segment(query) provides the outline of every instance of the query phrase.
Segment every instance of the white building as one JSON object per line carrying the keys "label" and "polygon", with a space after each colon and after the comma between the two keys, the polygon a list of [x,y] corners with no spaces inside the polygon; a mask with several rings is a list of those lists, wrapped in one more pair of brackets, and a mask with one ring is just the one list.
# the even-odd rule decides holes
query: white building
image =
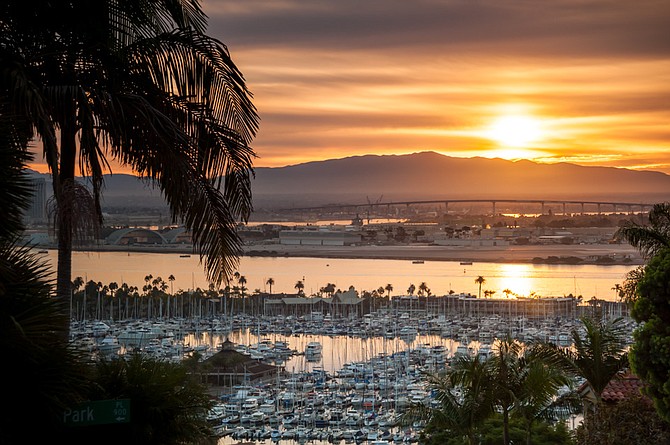
{"label": "white building", "polygon": [[361,242],[361,237],[360,233],[346,230],[326,230],[321,229],[317,230],[283,230],[279,232],[280,245],[308,245],[331,246],[342,246],[355,244]]}

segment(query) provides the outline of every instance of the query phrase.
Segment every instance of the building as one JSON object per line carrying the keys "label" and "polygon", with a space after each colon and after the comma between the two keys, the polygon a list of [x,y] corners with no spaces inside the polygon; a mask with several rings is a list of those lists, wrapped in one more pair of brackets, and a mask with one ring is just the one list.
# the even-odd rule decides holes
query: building
{"label": "building", "polygon": [[264,314],[269,315],[296,316],[294,317],[306,316],[314,313],[329,314],[334,318],[343,317],[362,316],[364,298],[359,298],[358,293],[354,288],[347,291],[334,293],[332,297],[313,297],[309,298],[298,296],[285,296],[280,298],[264,299]]}
{"label": "building", "polygon": [[279,233],[280,244],[287,245],[306,245],[329,246],[345,246],[360,243],[362,238],[360,233],[355,231],[314,228],[316,229],[298,230],[281,230]]}
{"label": "building", "polygon": [[[601,397],[602,403],[606,405],[613,405],[624,400],[634,397],[645,397],[642,392],[644,384],[640,378],[628,371],[620,373],[610,380],[602,392]],[[588,382],[584,382],[579,388],[578,391],[584,407],[583,411],[586,416],[594,412],[598,403],[597,398]]]}
{"label": "building", "polygon": [[221,350],[203,362],[203,370],[202,378],[203,382],[211,386],[219,387],[223,386],[230,387],[241,384],[262,380],[275,379],[279,371],[278,367],[253,359],[248,356],[236,351],[232,342],[226,341],[222,346]]}
{"label": "building", "polygon": [[36,224],[42,224],[46,223],[48,214],[47,209],[47,183],[45,179],[40,177],[30,177],[30,183],[32,190],[32,199],[29,207],[26,213],[26,216],[29,223]]}
{"label": "building", "polygon": [[107,236],[105,241],[109,245],[159,245],[168,244],[168,240],[157,231],[143,228],[124,228],[116,230]]}

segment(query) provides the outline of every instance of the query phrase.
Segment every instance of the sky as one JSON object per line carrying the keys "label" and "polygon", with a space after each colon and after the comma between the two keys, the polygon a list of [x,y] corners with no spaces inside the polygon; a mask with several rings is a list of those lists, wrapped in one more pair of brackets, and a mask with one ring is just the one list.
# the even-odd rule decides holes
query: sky
{"label": "sky", "polygon": [[670,173],[670,6],[669,0],[550,0],[542,2],[522,0],[205,0],[203,6],[209,17],[209,34],[225,43],[251,89],[261,121],[253,146],[257,154],[256,166],[276,167],[310,161],[370,154],[405,154],[428,150],[459,157],[481,156],[656,170]]}
{"label": "sky", "polygon": [[277,167],[318,160],[373,154],[405,154],[429,150],[456,157],[480,156],[655,170],[670,173],[670,1],[664,0],[389,0],[204,0],[202,5],[209,18],[208,34],[222,41],[244,75],[260,117],[260,128],[252,144],[257,156],[254,167]]}

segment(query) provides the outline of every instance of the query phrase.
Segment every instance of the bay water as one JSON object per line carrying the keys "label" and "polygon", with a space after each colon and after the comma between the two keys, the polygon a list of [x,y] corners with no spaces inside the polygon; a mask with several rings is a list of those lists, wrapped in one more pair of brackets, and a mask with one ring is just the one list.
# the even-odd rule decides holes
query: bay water
{"label": "bay water", "polygon": [[[248,294],[257,291],[277,293],[295,294],[297,281],[304,283],[304,293],[311,296],[330,283],[335,284],[336,289],[346,290],[353,286],[358,292],[371,291],[391,285],[390,295],[406,295],[411,284],[417,289],[424,282],[434,295],[444,295],[450,292],[478,294],[480,290],[476,278],[484,277],[480,292],[491,291],[494,298],[506,298],[505,290],[511,291],[510,295],[547,297],[582,296],[584,300],[592,298],[615,301],[617,297],[614,286],[623,284],[627,273],[638,266],[632,265],[562,265],[476,262],[467,266],[455,261],[425,261],[419,264],[406,260],[368,259],[341,259],[290,257],[244,257],[240,259],[238,271],[245,279]],[[114,282],[143,288],[146,276],[161,277],[166,283],[172,274],[174,281],[169,282],[171,292],[198,288],[207,289],[209,285],[204,268],[197,255],[184,256],[177,253],[87,252],[73,252],[72,276],[107,284]],[[57,252],[51,249],[46,255],[54,272],[56,267]],[[267,281],[271,278],[273,283],[271,289]]]}

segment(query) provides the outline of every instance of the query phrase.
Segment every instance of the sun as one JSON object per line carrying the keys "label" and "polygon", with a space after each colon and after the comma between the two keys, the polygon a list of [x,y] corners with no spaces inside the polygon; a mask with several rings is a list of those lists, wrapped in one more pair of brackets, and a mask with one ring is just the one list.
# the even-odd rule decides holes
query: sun
{"label": "sun", "polygon": [[486,132],[486,137],[495,141],[502,147],[523,148],[528,147],[541,138],[542,134],[542,129],[539,120],[529,116],[521,115],[506,115],[498,118],[489,126]]}

